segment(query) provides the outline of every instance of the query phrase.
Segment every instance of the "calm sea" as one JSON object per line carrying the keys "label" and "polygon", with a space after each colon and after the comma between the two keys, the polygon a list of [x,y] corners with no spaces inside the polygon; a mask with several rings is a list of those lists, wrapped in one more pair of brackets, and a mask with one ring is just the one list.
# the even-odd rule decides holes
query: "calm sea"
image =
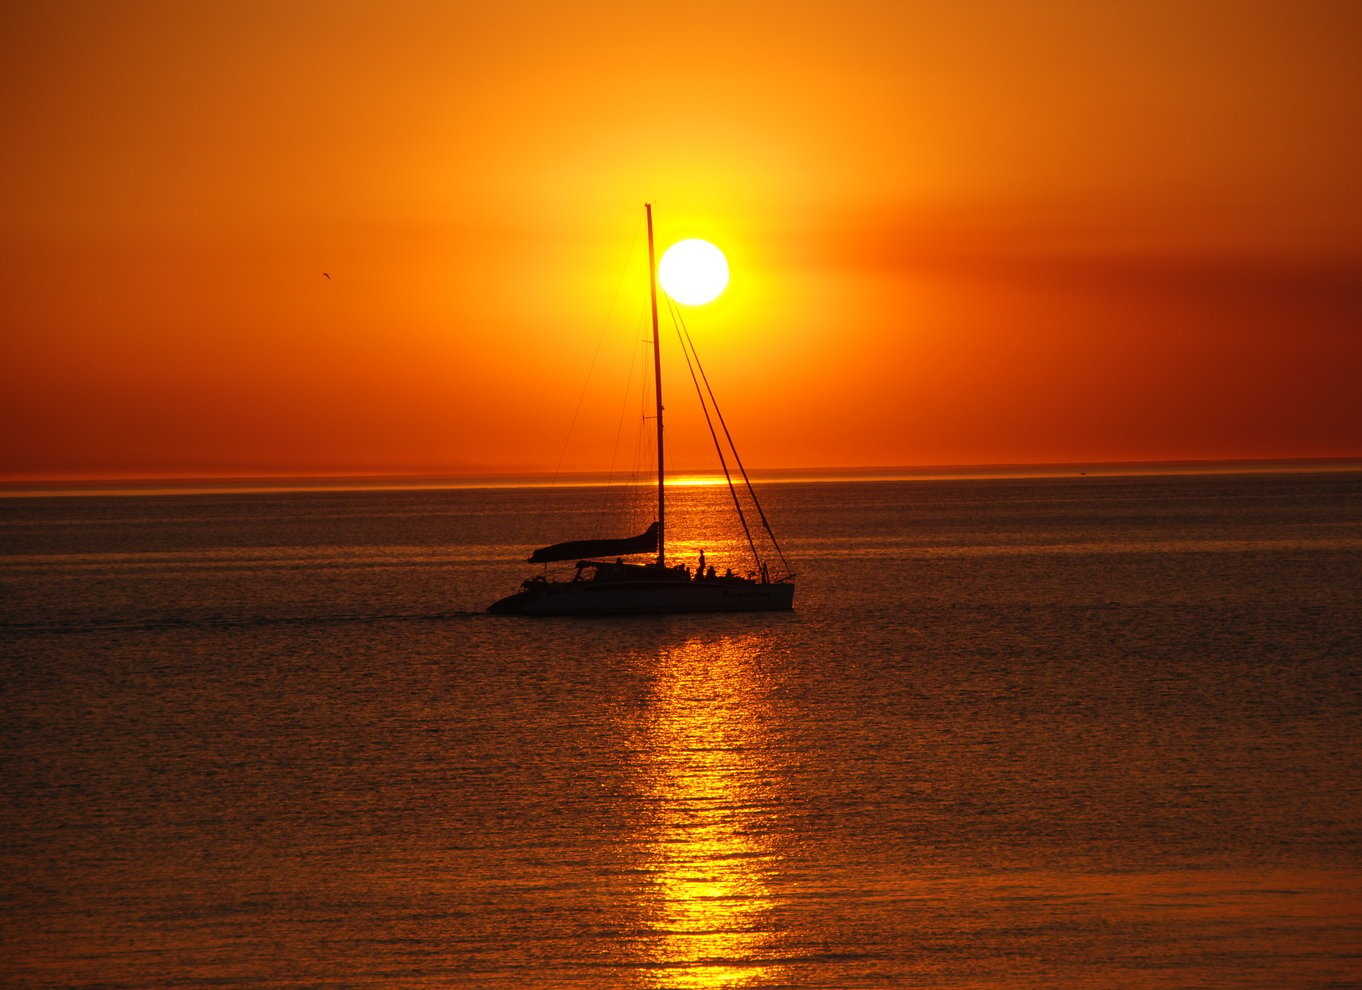
{"label": "calm sea", "polygon": [[[0,969],[5,987],[451,987],[523,988],[916,987],[1362,987],[1362,473],[782,484],[767,488],[767,510],[800,577],[794,614],[574,620],[491,617],[481,611],[535,570],[521,562],[533,545],[592,534],[599,490],[465,490],[0,499],[0,748]],[[729,538],[705,523],[723,493],[678,489],[675,530],[722,568]]]}

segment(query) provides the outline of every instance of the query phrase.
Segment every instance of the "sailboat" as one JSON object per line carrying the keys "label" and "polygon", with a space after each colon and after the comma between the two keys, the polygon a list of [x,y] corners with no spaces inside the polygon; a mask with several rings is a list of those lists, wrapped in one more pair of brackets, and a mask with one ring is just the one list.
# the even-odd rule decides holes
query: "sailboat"
{"label": "sailboat", "polygon": [[[570,578],[556,579],[542,573],[524,581],[519,590],[488,607],[490,613],[512,615],[596,615],[773,611],[793,608],[794,576],[789,569],[734,447],[735,461],[782,571],[773,577],[771,564],[759,553],[721,447],[720,460],[757,568],[746,577],[704,567],[704,557],[693,575],[687,566],[669,562],[666,520],[667,487],[664,457],[661,349],[659,338],[657,273],[651,204],[645,204],[651,313],[656,432],[657,492],[657,519],[642,533],[632,537],[567,541],[536,549],[529,558],[529,563],[577,562]],[[642,563],[623,559],[640,555],[653,555],[653,559]],[[718,447],[708,407],[704,411]]]}

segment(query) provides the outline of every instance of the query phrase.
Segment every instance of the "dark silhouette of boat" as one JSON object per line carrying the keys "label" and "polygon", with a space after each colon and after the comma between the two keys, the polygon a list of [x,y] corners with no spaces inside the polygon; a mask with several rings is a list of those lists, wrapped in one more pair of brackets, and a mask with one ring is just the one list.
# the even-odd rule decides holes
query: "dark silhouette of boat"
{"label": "dark silhouette of boat", "polygon": [[[685,565],[670,565],[667,558],[666,479],[663,451],[663,420],[661,354],[658,326],[657,283],[651,207],[648,203],[646,211],[657,441],[657,518],[645,532],[628,538],[569,541],[539,548],[528,559],[533,564],[577,560],[571,578],[557,581],[542,573],[523,582],[520,590],[490,605],[489,613],[515,615],[598,615],[789,610],[793,607],[794,575],[790,571],[734,447],[736,466],[782,569],[781,577],[772,578],[769,564],[758,551],[706,406],[706,413],[738,514],[757,568],[749,577],[705,568],[702,553],[700,566],[693,575]],[[623,560],[626,556],[653,554],[656,559],[643,563]],[[715,404],[714,409],[731,447],[732,440]]]}

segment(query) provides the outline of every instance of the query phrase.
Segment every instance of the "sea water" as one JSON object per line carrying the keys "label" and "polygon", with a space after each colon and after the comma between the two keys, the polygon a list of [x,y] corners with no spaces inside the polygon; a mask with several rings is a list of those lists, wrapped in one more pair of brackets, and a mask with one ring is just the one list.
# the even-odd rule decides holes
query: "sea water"
{"label": "sea water", "polygon": [[[1362,473],[775,484],[765,505],[799,583],[794,613],[578,620],[493,617],[482,610],[536,570],[522,562],[533,545],[595,535],[600,489],[466,489],[0,499],[3,803],[0,808],[0,983],[9,987],[800,987],[1362,987]],[[675,491],[669,523],[683,559],[742,569],[737,539],[707,522],[728,495],[697,487]]]}

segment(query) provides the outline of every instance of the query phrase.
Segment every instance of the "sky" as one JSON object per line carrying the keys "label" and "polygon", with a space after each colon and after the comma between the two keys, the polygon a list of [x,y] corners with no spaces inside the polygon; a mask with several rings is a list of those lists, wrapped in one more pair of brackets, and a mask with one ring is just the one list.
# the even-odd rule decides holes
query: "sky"
{"label": "sky", "polygon": [[[51,2],[8,3],[0,17],[0,417],[0,477],[38,479],[597,470],[620,463],[621,436],[644,422],[638,361],[646,303],[642,204],[654,203],[659,250],[682,237],[707,237],[728,255],[733,281],[719,301],[682,312],[747,463],[774,468],[1362,457],[1362,3],[1341,2],[742,2],[640,3],[246,2],[236,4]],[[698,470],[708,465],[681,360],[665,358],[669,461]]]}

